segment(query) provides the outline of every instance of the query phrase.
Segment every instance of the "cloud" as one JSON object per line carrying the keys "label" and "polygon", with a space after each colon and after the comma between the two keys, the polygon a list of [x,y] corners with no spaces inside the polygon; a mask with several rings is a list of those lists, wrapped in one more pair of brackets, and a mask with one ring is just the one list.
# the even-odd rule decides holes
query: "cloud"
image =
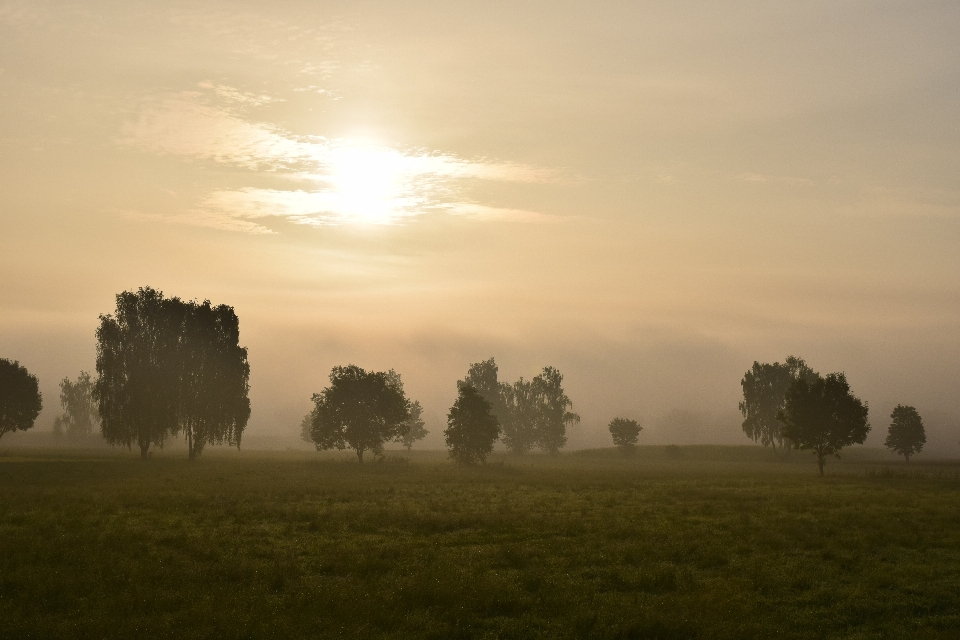
{"label": "cloud", "polygon": [[396,224],[404,219],[428,213],[447,213],[480,220],[542,222],[552,218],[542,213],[490,206],[465,196],[470,184],[477,181],[532,183],[556,181],[557,171],[518,163],[495,161],[484,158],[469,159],[424,149],[402,150],[368,140],[332,139],[316,136],[297,136],[274,125],[249,121],[243,117],[242,109],[278,101],[271,96],[251,94],[228,86],[203,82],[199,92],[185,92],[146,104],[138,119],[125,125],[120,144],[149,153],[178,156],[191,161],[233,165],[299,183],[289,189],[249,187],[212,191],[193,210],[167,217],[164,221],[259,233],[269,230],[251,221],[273,217],[315,226],[355,223]]}

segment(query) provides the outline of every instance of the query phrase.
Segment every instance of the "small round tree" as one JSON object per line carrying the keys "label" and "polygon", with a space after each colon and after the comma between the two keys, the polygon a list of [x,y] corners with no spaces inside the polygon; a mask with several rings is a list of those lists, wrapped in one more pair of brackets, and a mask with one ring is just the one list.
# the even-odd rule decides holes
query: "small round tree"
{"label": "small round tree", "polygon": [[635,446],[642,428],[637,421],[618,417],[613,419],[609,424],[609,428],[614,444],[624,453],[628,453],[632,452]]}
{"label": "small round tree", "polygon": [[42,398],[36,376],[32,375],[16,361],[0,359],[0,436],[7,432],[26,430],[32,427],[42,408]]}
{"label": "small round tree", "polygon": [[398,376],[395,372],[368,372],[355,365],[333,367],[329,377],[331,384],[321,392],[313,395],[315,407],[311,414],[310,435],[318,450],[351,448],[357,453],[359,463],[363,463],[364,452],[369,451],[376,456],[382,455],[384,442],[402,438],[409,428],[407,423],[409,416],[408,403]]}
{"label": "small round tree", "polygon": [[889,428],[885,446],[894,452],[905,457],[907,463],[911,455],[920,452],[926,440],[924,427],[920,415],[913,406],[903,406],[898,404],[891,414],[892,421]]}
{"label": "small round tree", "polygon": [[451,458],[459,464],[472,464],[483,463],[487,455],[492,451],[494,443],[499,436],[501,430],[499,422],[492,412],[491,404],[485,400],[472,385],[460,385],[458,397],[448,415],[448,426],[444,433]]}

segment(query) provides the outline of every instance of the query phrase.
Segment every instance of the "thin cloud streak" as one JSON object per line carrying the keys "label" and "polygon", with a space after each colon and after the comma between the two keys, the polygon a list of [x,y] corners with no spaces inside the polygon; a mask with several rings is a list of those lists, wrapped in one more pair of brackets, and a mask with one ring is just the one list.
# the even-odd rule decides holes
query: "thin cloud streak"
{"label": "thin cloud streak", "polygon": [[213,191],[190,212],[164,217],[164,221],[256,233],[270,232],[265,226],[249,221],[274,217],[300,224],[319,226],[358,223],[388,225],[428,213],[448,213],[481,220],[545,222],[553,217],[539,212],[489,206],[466,197],[463,193],[471,181],[530,183],[554,182],[558,172],[513,162],[473,160],[422,149],[404,151],[369,141],[294,135],[271,124],[251,122],[243,117],[243,110],[279,101],[271,96],[250,94],[227,86],[203,82],[198,86],[205,91],[184,92],[144,107],[138,119],[125,125],[119,144],[149,153],[182,157],[190,161],[232,165],[294,181],[315,183],[316,188],[270,189],[251,187]]}

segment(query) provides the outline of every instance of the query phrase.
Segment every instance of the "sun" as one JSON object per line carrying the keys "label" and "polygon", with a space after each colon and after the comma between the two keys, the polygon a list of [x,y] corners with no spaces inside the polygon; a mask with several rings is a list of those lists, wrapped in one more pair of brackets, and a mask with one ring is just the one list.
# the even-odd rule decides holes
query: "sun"
{"label": "sun", "polygon": [[345,222],[373,224],[390,224],[403,214],[403,208],[408,205],[409,179],[406,158],[401,152],[388,148],[361,142],[347,142],[331,150],[328,160],[330,172],[326,177],[329,188],[327,195],[333,207]]}

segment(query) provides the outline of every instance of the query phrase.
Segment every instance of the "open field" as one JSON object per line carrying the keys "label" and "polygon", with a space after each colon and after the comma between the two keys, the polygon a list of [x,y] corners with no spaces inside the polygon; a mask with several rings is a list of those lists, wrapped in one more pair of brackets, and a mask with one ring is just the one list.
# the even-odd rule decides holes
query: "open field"
{"label": "open field", "polygon": [[162,452],[144,464],[127,452],[5,449],[0,444],[0,634],[4,637],[193,637],[786,638],[960,638],[960,464],[945,462],[903,465],[855,452],[829,464],[827,478],[817,478],[813,457],[803,454],[781,462],[767,450],[751,447],[645,447],[629,459],[610,449],[514,459],[498,455],[483,469],[455,469],[441,452],[415,452],[360,466],[351,458],[300,452],[208,452],[192,464],[180,453]]}

